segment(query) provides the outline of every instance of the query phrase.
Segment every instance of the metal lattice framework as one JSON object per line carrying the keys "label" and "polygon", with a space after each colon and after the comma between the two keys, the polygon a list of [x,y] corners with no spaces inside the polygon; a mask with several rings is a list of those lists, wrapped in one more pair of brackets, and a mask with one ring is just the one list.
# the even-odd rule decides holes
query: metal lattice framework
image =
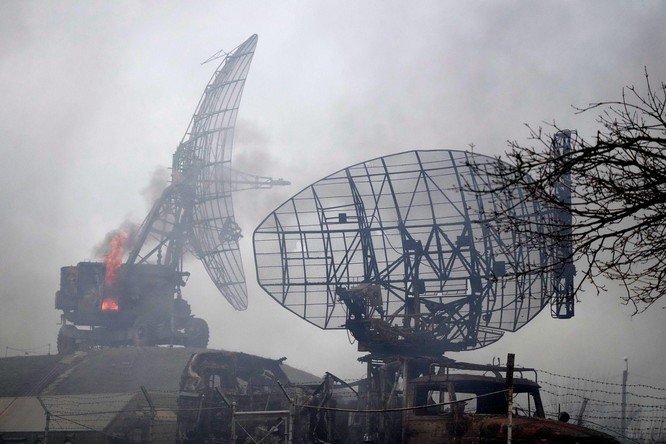
{"label": "metal lattice framework", "polygon": [[519,189],[505,190],[502,194],[477,192],[491,186],[487,171],[498,167],[498,159],[460,151],[434,150],[407,152],[378,158],[343,169],[312,184],[278,207],[255,230],[253,240],[258,282],[278,303],[302,318],[323,329],[349,328],[366,350],[440,354],[444,352],[480,348],[498,340],[504,332],[518,330],[540,312],[552,296],[556,278],[551,273],[531,274],[520,271],[545,262],[549,256],[545,248],[527,248],[528,242],[518,233],[499,229],[483,216],[499,209],[499,199],[510,200],[516,204],[504,205],[525,219],[532,219],[539,230],[548,214],[535,202],[530,202]]}
{"label": "metal lattice framework", "polygon": [[173,157],[172,184],[168,186],[143,223],[138,233],[134,248],[128,257],[128,263],[146,263],[150,261],[171,265],[179,271],[182,267],[183,252],[187,249],[201,260],[219,290],[236,310],[247,309],[247,293],[245,279],[238,242],[241,237],[240,229],[235,222],[232,201],[232,192],[240,187],[235,178],[243,176],[245,188],[260,188],[270,186],[272,180],[235,172],[231,167],[232,148],[235,125],[242,93],[258,38],[255,34],[226,56],[206,87],[186,132]]}

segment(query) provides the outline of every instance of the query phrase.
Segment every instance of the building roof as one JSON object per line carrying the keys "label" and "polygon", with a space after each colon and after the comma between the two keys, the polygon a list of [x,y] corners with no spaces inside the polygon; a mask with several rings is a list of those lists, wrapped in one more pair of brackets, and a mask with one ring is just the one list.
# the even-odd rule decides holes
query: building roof
{"label": "building roof", "polygon": [[[181,375],[192,354],[212,350],[177,347],[124,347],[116,348],[95,349],[66,356],[59,355],[0,358],[0,397],[21,397],[43,395],[76,395],[110,393],[136,393],[142,385],[148,390],[178,392]],[[284,364],[280,366],[291,382],[310,382],[318,381],[322,379]],[[241,353],[237,355],[252,356]]]}

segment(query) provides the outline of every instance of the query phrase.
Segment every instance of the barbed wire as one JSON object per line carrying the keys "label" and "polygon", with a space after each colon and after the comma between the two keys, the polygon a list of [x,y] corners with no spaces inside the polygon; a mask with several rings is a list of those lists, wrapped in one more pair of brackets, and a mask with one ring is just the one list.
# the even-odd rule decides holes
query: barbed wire
{"label": "barbed wire", "polygon": [[[597,388],[585,388],[577,387],[577,390],[587,392],[591,392],[608,394],[613,395],[621,395],[622,391],[618,392],[605,390]],[[666,401],[666,396],[662,397],[647,395],[638,394],[636,393],[627,391],[626,394],[635,397],[658,400],[661,401]],[[553,383],[546,381],[540,381],[540,384],[543,384],[563,389],[570,389],[571,387],[561,385]]]}
{"label": "barbed wire", "polygon": [[[592,411],[602,411],[607,414],[611,415],[612,414],[619,414],[623,411],[621,409],[619,410],[608,409],[606,405],[601,404],[597,405],[591,400],[588,399],[588,401],[585,412]],[[666,409],[662,406],[656,406],[646,405],[641,407],[641,413],[648,412],[652,413],[653,412],[659,413],[661,411]],[[597,407],[604,407],[602,408],[591,408],[596,406]],[[666,416],[663,417],[666,419]]]}
{"label": "barbed wire", "polygon": [[[107,394],[67,395],[45,395],[40,397],[44,400],[56,402],[61,406],[67,405],[72,406],[98,405],[102,403],[117,403],[122,404],[126,403],[139,392],[133,394],[123,393]],[[541,381],[541,384],[569,391],[564,392],[550,390],[542,387],[541,392],[552,396],[559,399],[567,397],[571,397],[579,400],[587,399],[587,403],[615,406],[620,406],[621,402],[595,398],[580,393],[580,389],[576,392],[570,391],[573,388],[544,381]],[[637,403],[638,402],[627,402],[626,406],[645,408],[654,411],[666,410],[666,404],[661,405]],[[172,397],[176,397],[183,392],[179,391],[159,390],[150,390],[150,394],[168,395]],[[355,399],[359,397],[353,393],[341,392],[343,393],[336,393],[336,398],[349,399]],[[612,392],[599,389],[592,389],[588,390],[581,390],[585,393],[590,392],[619,395],[619,393]],[[661,401],[666,400],[666,398],[647,395],[635,396],[641,398]],[[273,394],[283,396],[277,391]]]}
{"label": "barbed wire", "polygon": [[20,352],[24,355],[32,354],[39,355],[44,355],[37,352],[41,351],[48,348],[50,356],[50,352],[51,344],[44,344],[36,347],[24,349],[20,348],[16,348],[8,346],[5,347],[5,358],[9,357],[7,352],[10,350],[16,352]]}
{"label": "barbed wire", "polygon": [[621,387],[624,386],[628,388],[645,388],[647,389],[666,392],[666,388],[660,387],[644,384],[631,384],[613,383],[604,381],[596,380],[585,378],[559,374],[547,371],[548,370],[538,369],[537,372],[540,373],[567,379],[572,380],[595,383],[612,386],[617,386]]}
{"label": "barbed wire", "polygon": [[[604,415],[605,416],[598,415],[592,415],[585,413],[584,418],[586,421],[588,418],[597,419],[612,419],[621,420],[623,416],[612,416]],[[664,420],[664,416],[641,416],[640,420],[645,420],[649,421],[656,420]]]}
{"label": "barbed wire", "polygon": [[[608,401],[604,400],[587,398],[579,394],[571,392],[565,393],[558,393],[547,390],[542,388],[541,391],[542,393],[546,393],[556,397],[569,396],[578,398],[582,400],[585,399],[592,400],[601,404],[612,405],[622,405],[621,402]],[[626,406],[642,407],[646,404],[630,403],[625,403]],[[662,409],[666,410],[666,406],[663,406]],[[657,405],[656,408],[660,408]]]}

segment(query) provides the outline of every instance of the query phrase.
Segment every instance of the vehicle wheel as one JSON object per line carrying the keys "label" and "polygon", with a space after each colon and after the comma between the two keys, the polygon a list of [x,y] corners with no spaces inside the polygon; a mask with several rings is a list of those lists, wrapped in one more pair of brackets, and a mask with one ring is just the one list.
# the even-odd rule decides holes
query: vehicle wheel
{"label": "vehicle wheel", "polygon": [[191,308],[189,304],[186,300],[178,298],[173,301],[173,313],[176,318],[184,318],[186,319],[190,317],[191,313]]}
{"label": "vehicle wheel", "polygon": [[201,348],[206,348],[209,340],[209,328],[207,322],[200,318],[192,318],[185,330],[185,339],[184,337],[185,346]]}
{"label": "vehicle wheel", "polygon": [[155,323],[151,316],[142,316],[136,320],[131,331],[131,338],[135,346],[150,346],[155,345]]}
{"label": "vehicle wheel", "polygon": [[75,352],[78,348],[75,336],[78,330],[72,325],[63,325],[59,331],[57,338],[57,349],[59,354],[64,355],[70,354]]}

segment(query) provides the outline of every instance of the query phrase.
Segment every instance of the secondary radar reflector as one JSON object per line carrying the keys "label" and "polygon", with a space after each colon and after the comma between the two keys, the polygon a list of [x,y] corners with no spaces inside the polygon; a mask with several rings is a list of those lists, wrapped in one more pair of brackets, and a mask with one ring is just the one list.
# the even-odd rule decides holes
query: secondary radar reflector
{"label": "secondary radar reflector", "polygon": [[[242,94],[258,39],[257,35],[253,35],[235,49],[226,54],[206,87],[182,140],[173,156],[172,181],[155,204],[139,231],[137,245],[130,255],[128,263],[146,263],[153,261],[170,264],[180,269],[184,250],[190,251],[202,261],[209,275],[221,293],[236,310],[245,310],[248,302],[245,277],[239,246],[242,235],[234,216],[232,194],[239,186],[233,181],[238,174],[232,168],[231,162],[235,126]],[[256,178],[257,188],[267,187],[263,178]]]}

